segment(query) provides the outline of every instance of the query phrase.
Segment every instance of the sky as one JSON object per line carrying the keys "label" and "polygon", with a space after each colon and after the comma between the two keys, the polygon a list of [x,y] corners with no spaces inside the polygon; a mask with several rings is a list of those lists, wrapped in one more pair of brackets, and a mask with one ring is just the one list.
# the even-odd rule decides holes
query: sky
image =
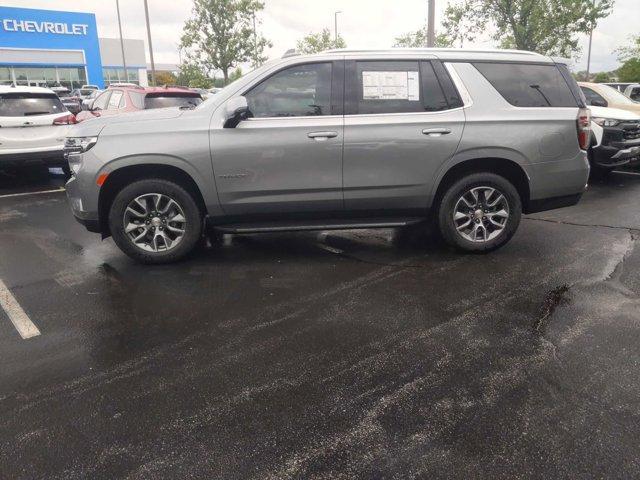
{"label": "sky", "polygon": [[[273,43],[273,47],[266,52],[270,58],[280,57],[287,49],[295,48],[296,41],[307,34],[329,28],[334,31],[334,11],[342,11],[338,16],[338,29],[350,48],[390,48],[396,36],[419,29],[426,23],[427,0],[263,0],[266,8],[259,16],[260,24],[259,31]],[[640,0],[616,0],[613,13],[598,24],[593,36],[591,72],[614,70],[619,66],[615,49],[630,43],[629,36],[640,34]],[[150,14],[155,63],[179,63],[178,45],[184,22],[191,14],[192,0],[148,0]],[[84,0],[78,3],[67,0],[2,0],[2,6],[10,6],[59,10],[91,12],[96,14],[99,37],[118,37],[118,31],[115,0]],[[120,0],[124,38],[146,39],[143,0]],[[586,66],[588,35],[580,35],[582,55],[576,59],[574,70],[583,70]],[[436,29],[449,0],[436,0]],[[464,44],[470,48],[485,48],[494,46],[490,39],[480,39],[474,43]]]}

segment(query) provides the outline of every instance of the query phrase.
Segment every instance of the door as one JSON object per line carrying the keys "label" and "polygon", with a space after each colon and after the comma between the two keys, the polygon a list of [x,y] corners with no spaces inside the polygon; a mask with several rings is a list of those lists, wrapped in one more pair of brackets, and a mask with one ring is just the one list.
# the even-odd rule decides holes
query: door
{"label": "door", "polygon": [[233,128],[216,128],[211,131],[212,160],[220,203],[225,213],[233,215],[274,215],[279,214],[340,212],[343,208],[342,183],[342,152],[343,130],[342,102],[343,86],[343,62],[319,62],[294,65],[284,68],[244,92],[252,117]]}
{"label": "door", "polygon": [[109,108],[110,100],[111,96],[114,91],[110,89],[108,89],[97,96],[93,102],[89,110],[84,110],[78,113],[76,116],[79,121],[83,121],[94,117],[107,116],[117,113],[117,111]]}
{"label": "door", "polygon": [[351,210],[371,211],[371,214],[424,213],[435,177],[441,165],[454,154],[461,139],[465,118],[460,98],[444,67],[438,62],[411,60],[369,60],[365,61],[346,61],[344,167],[344,187],[345,209]]}

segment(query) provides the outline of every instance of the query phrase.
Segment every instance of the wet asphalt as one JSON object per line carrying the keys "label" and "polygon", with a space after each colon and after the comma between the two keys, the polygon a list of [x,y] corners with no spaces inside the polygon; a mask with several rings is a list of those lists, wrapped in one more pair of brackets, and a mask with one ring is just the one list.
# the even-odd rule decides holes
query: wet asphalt
{"label": "wet asphalt", "polygon": [[[140,266],[121,254],[110,239],[103,241],[73,221],[62,192],[0,198],[0,277],[42,334],[24,341],[0,309],[0,479],[128,479],[575,478],[636,478],[640,476],[640,175],[616,174],[592,185],[579,206],[528,216],[509,245],[489,255],[461,255],[408,231],[381,230],[227,236],[220,245],[203,246],[185,262],[168,266]],[[0,175],[0,194],[60,188],[61,178],[23,179]]]}

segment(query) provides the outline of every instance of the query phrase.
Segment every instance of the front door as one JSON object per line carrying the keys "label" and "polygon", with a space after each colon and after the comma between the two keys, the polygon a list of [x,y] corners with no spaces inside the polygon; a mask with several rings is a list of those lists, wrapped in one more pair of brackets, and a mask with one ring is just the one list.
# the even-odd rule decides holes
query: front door
{"label": "front door", "polygon": [[461,138],[465,119],[462,104],[444,67],[440,63],[426,60],[390,60],[374,59],[347,61],[346,72],[344,166],[344,185],[345,209],[352,211],[368,211],[381,214],[395,214],[400,212],[421,214],[425,212],[435,177],[441,165],[455,153]]}
{"label": "front door", "polygon": [[342,182],[342,153],[343,129],[342,102],[332,108],[332,95],[342,95],[343,82],[337,82],[342,62],[319,62],[291,66],[277,72],[245,92],[252,118],[241,122],[236,128],[220,128],[211,130],[212,159],[220,203],[226,215],[256,215],[273,216],[277,214],[339,212],[343,210]]}

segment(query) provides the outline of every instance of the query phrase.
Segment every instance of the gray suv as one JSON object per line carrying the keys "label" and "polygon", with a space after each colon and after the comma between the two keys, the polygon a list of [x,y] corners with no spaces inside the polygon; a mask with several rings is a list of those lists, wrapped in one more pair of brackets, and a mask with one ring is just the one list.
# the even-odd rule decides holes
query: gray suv
{"label": "gray suv", "polygon": [[66,187],[73,215],[91,231],[110,236],[126,254],[146,264],[175,261],[193,250],[207,228],[234,234],[281,231],[393,227],[433,222],[445,241],[463,251],[486,252],[504,245],[515,233],[522,214],[576,204],[584,192],[590,170],[586,154],[589,138],[589,115],[583,97],[563,62],[526,51],[398,50],[381,51],[336,50],[308,56],[289,55],[266,64],[233,83],[195,108],[168,108],[87,121],[72,128],[66,141],[66,153],[73,175]]}

